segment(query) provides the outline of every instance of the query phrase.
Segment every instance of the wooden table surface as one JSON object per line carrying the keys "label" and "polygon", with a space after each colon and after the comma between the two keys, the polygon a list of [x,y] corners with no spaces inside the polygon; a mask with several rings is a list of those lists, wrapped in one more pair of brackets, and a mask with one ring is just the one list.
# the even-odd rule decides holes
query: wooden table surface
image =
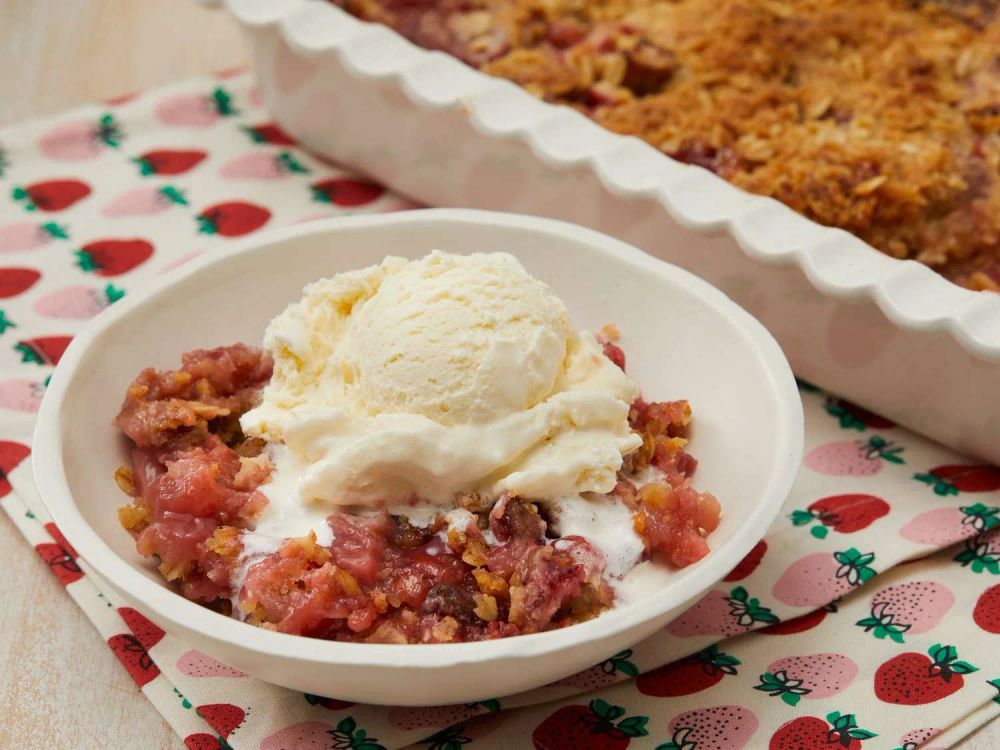
{"label": "wooden table surface", "polygon": [[[0,583],[0,633],[0,674],[4,675],[0,697],[0,748],[36,748],[184,750],[182,742],[137,688],[95,630],[5,516],[0,513],[0,548],[4,565]],[[189,76],[246,64],[248,53],[238,33],[223,13],[204,10],[188,0],[0,0],[0,127],[30,117],[54,113],[82,103],[150,87]],[[962,750],[992,750],[1000,747],[1000,726],[995,722],[961,745]]]}

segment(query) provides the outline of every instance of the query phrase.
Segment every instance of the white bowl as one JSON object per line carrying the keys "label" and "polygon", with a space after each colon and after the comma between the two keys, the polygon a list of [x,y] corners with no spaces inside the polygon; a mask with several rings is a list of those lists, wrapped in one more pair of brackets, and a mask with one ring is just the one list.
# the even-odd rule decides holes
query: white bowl
{"label": "white bowl", "polygon": [[[568,224],[535,218],[465,210],[431,210],[379,216],[338,218],[256,235],[182,268],[152,287],[113,305],[73,340],[49,386],[34,438],[33,467],[42,498],[60,528],[79,553],[129,603],[186,643],[261,679],[302,691],[369,703],[416,705],[467,702],[515,693],[569,675],[647,637],[730,570],[765,532],[790,490],[798,468],[803,438],[802,408],[790,368],[774,340],[758,322],[706,282],[609,237]],[[259,343],[268,320],[295,299],[308,281],[379,262],[387,253],[417,258],[434,248],[455,252],[507,250],[565,300],[577,327],[595,329],[611,321],[621,328],[630,372],[651,399],[689,398],[695,413],[691,451],[698,459],[697,486],[716,493],[725,508],[722,524],[710,537],[712,553],[688,569],[662,572],[663,587],[654,594],[616,608],[591,621],[556,631],[480,643],[404,646],[339,643],[269,632],[225,617],[182,598],[162,581],[153,563],[137,555],[132,538],[120,528],[114,509],[123,502],[111,475],[127,458],[127,444],[111,425],[129,381],[145,366],[174,367],[184,351],[238,342]]]}

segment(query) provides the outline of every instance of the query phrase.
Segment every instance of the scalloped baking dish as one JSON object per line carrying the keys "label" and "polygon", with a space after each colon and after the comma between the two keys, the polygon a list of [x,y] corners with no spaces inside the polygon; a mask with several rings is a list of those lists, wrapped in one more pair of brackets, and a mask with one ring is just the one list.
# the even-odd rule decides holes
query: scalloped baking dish
{"label": "scalloped baking dish", "polygon": [[709,280],[761,320],[780,343],[798,375],[959,450],[1000,464],[1000,399],[993,394],[1000,380],[1000,295],[965,291],[916,262],[891,259],[844,231],[820,226],[771,199],[747,194],[705,170],[677,163],[639,139],[612,134],[571,109],[544,103],[509,82],[488,77],[443,54],[418,48],[390,29],[360,21],[323,0],[219,0],[240,24],[249,38],[262,96],[281,126],[310,149],[371,176],[425,204],[513,211],[562,219],[604,231]]}

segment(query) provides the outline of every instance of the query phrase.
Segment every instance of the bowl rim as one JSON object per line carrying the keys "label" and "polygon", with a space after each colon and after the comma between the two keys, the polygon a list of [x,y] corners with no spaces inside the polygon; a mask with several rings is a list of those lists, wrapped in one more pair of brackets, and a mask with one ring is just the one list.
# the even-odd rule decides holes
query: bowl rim
{"label": "bowl rim", "polygon": [[[84,561],[130,599],[141,604],[153,620],[170,631],[192,630],[211,640],[262,656],[346,666],[387,666],[438,669],[499,659],[528,659],[556,652],[578,643],[600,640],[654,619],[709,589],[746,555],[775,518],[790,491],[800,465],[804,436],[802,405],[792,371],[778,344],[762,324],[713,286],[681,268],[668,264],[608,235],[564,222],[522,215],[463,209],[427,209],[416,211],[336,217],[261,232],[201,256],[149,283],[139,295],[130,295],[105,310],[73,338],[53,375],[40,408],[33,438],[32,467],[38,492],[57,525]],[[670,596],[614,608],[592,620],[561,629],[495,640],[449,644],[371,644],[331,641],[264,630],[221,615],[157,584],[113,551],[83,518],[72,497],[63,461],[63,410],[84,353],[120,320],[168,293],[172,286],[210,267],[223,264],[244,253],[265,251],[268,246],[304,236],[393,225],[436,223],[470,224],[488,229],[496,226],[552,234],[590,247],[621,262],[679,283],[730,320],[749,338],[777,396],[775,447],[776,464],[746,522],[736,530],[723,548],[714,551],[670,586]]]}

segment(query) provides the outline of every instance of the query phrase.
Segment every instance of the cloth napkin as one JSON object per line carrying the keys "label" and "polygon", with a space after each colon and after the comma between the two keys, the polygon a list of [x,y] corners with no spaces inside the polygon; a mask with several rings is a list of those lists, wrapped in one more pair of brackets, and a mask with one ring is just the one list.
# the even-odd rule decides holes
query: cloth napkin
{"label": "cloth napkin", "polygon": [[263,110],[250,76],[195,80],[0,132],[0,392],[0,493],[4,510],[86,614],[142,690],[192,750],[245,749],[499,748],[709,750],[831,748],[858,750],[949,746],[1000,712],[1000,470],[969,460],[803,382],[806,418],[806,452],[799,478],[781,515],[748,557],[665,630],[587,671],[524,694],[457,707],[397,708],[357,705],[329,696],[305,695],[262,682],[190,648],[117,599],[50,522],[33,485],[28,458],[33,419],[50,374],[73,334],[98,312],[172,267],[255,231],[320,217],[413,208],[406,200],[297,148]]}

